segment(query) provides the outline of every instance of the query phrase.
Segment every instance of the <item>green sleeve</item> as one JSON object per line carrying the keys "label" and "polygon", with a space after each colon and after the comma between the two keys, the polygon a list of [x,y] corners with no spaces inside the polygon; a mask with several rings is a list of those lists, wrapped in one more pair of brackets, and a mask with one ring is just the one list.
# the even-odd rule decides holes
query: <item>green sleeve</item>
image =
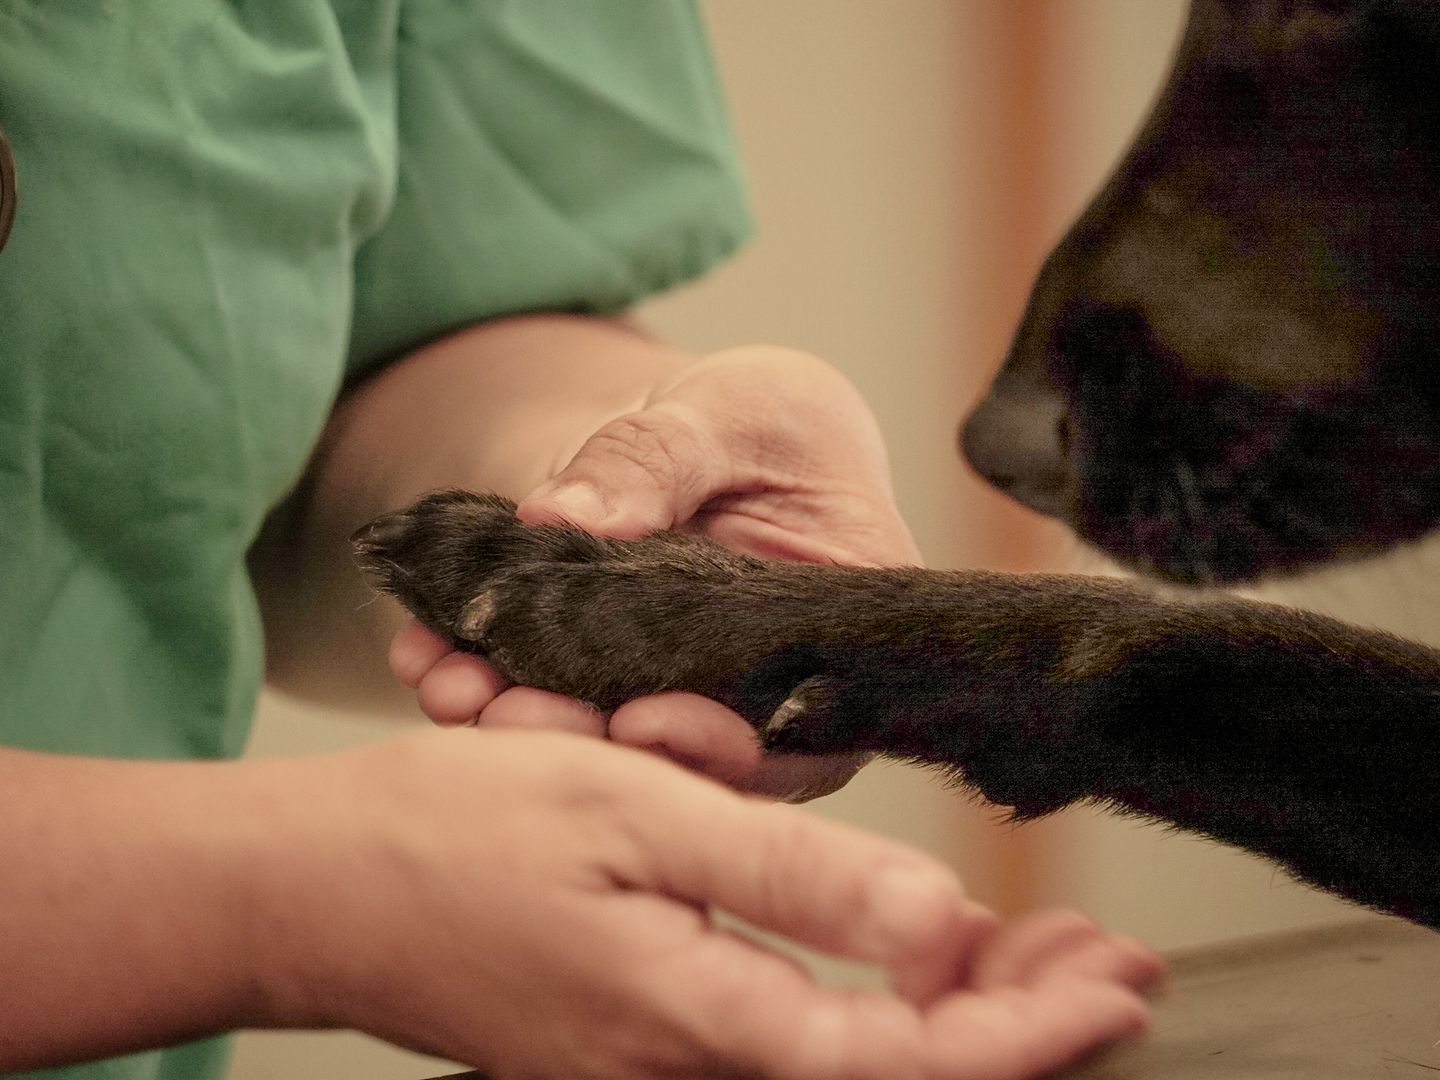
{"label": "green sleeve", "polygon": [[483,319],[531,310],[610,313],[703,272],[734,249],[748,231],[742,180],[705,39],[694,5],[673,0],[483,0],[469,5],[446,3],[402,6],[397,38],[396,132],[398,168],[393,208],[358,254],[350,367],[353,374],[450,329]]}

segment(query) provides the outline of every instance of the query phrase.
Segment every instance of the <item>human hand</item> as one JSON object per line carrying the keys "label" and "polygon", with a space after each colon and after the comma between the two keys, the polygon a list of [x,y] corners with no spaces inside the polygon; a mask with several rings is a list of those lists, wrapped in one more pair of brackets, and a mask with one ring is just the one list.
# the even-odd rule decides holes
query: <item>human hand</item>
{"label": "human hand", "polygon": [[[632,538],[666,527],[703,534],[729,547],[767,557],[884,565],[919,562],[918,551],[893,501],[884,446],[869,408],[849,381],[822,360],[791,350],[758,346],[727,350],[694,364],[655,388],[642,407],[601,427],[558,474],[520,503],[518,516],[529,523],[567,521],[602,535]],[[594,735],[652,750],[740,788],[794,799],[814,797],[841,787],[866,760],[863,756],[765,755],[751,726],[731,711],[694,695],[670,694],[633,701],[606,718],[576,702],[527,688],[509,689],[493,668],[412,622],[394,639],[389,659],[398,678],[416,689],[421,709],[437,723],[556,729]]]}
{"label": "human hand", "polygon": [[[266,762],[288,811],[256,904],[261,940],[258,981],[270,989],[260,1024],[349,1027],[484,1070],[493,1080],[541,1076],[611,1078],[767,1076],[783,1080],[1007,1080],[1042,1075],[1110,1041],[1136,1034],[1147,1021],[1139,991],[1159,977],[1162,965],[1152,952],[1069,913],[1049,913],[1001,928],[938,863],[909,848],[790,808],[745,798],[661,760],[602,743],[547,734],[486,731],[469,738],[429,732],[330,758]],[[763,929],[832,953],[885,966],[895,992],[819,988],[794,962],[710,920],[711,903]]]}

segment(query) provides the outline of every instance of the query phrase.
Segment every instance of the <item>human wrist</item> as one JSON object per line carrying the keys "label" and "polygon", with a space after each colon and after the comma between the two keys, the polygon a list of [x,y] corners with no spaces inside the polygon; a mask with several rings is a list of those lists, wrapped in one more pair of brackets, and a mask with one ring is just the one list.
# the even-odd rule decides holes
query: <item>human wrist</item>
{"label": "human wrist", "polygon": [[245,1025],[263,1028],[326,1028],[344,1025],[339,1004],[348,992],[347,968],[356,950],[356,942],[346,940],[344,909],[359,888],[357,879],[371,859],[363,850],[367,804],[356,778],[356,751],[250,762],[245,801],[260,830],[272,838],[269,844],[251,851],[245,886],[245,941],[253,988]]}
{"label": "human wrist", "polygon": [[[253,791],[265,829],[281,839],[259,854],[249,893],[249,933],[259,995],[255,1026],[282,1028],[354,1028],[407,1046],[406,1031],[388,1028],[393,1010],[406,1001],[412,946],[426,917],[428,892],[436,873],[432,841],[444,827],[434,814],[437,793],[447,787],[446,766],[462,743],[444,743],[446,733],[425,730],[338,753],[266,761]],[[473,767],[466,771],[473,785],[484,783]]]}

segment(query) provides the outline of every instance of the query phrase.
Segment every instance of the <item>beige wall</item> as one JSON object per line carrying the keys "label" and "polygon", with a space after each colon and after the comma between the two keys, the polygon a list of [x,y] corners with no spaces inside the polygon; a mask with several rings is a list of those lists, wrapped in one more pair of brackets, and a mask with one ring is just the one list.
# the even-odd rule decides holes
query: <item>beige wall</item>
{"label": "beige wall", "polygon": [[[999,357],[978,346],[997,259],[986,192],[995,190],[993,106],[1007,77],[989,41],[1000,0],[714,0],[706,5],[714,40],[752,180],[760,234],[751,248],[705,282],[650,306],[652,325],[698,349],[766,339],[812,349],[847,371],[872,401],[890,441],[899,499],[930,562],[949,566],[973,565],[996,546],[976,508],[985,497],[964,473],[954,450],[954,426]],[[1046,895],[1080,905],[1108,922],[1167,945],[1334,916],[1343,909],[1283,879],[1272,868],[1198,842],[1081,811],[1067,816],[1039,849]],[[1109,169],[1160,80],[1182,12],[1183,0],[1038,0],[1060,46],[1052,64],[1051,189],[1041,228],[1055,235]],[[959,867],[981,894],[1013,831],[915,769],[872,768],[817,809],[920,844]],[[350,1035],[242,1036],[231,1078],[336,1077],[395,1080],[432,1075],[441,1068]],[[271,699],[263,708],[254,741],[255,753],[289,752],[372,737],[385,727],[318,715]]]}

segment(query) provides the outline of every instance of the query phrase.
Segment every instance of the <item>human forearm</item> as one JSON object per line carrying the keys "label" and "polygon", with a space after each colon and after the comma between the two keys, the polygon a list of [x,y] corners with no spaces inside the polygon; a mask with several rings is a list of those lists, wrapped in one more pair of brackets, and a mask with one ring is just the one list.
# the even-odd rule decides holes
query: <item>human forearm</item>
{"label": "human forearm", "polygon": [[113,762],[2,750],[0,760],[0,927],[0,1073],[168,1044],[254,1022],[263,1009],[256,966],[254,885],[272,835],[267,772],[254,766]]}
{"label": "human forearm", "polygon": [[383,671],[386,645],[404,618],[389,601],[375,601],[350,561],[348,535],[363,522],[430,489],[445,486],[495,490],[519,498],[559,470],[590,434],[609,420],[641,406],[649,393],[694,358],[617,321],[541,314],[486,324],[460,333],[392,365],[350,393],[338,406],[302,488],[273,518],[251,557],[269,633],[269,676],[281,689],[381,712],[404,709],[412,699]]}

